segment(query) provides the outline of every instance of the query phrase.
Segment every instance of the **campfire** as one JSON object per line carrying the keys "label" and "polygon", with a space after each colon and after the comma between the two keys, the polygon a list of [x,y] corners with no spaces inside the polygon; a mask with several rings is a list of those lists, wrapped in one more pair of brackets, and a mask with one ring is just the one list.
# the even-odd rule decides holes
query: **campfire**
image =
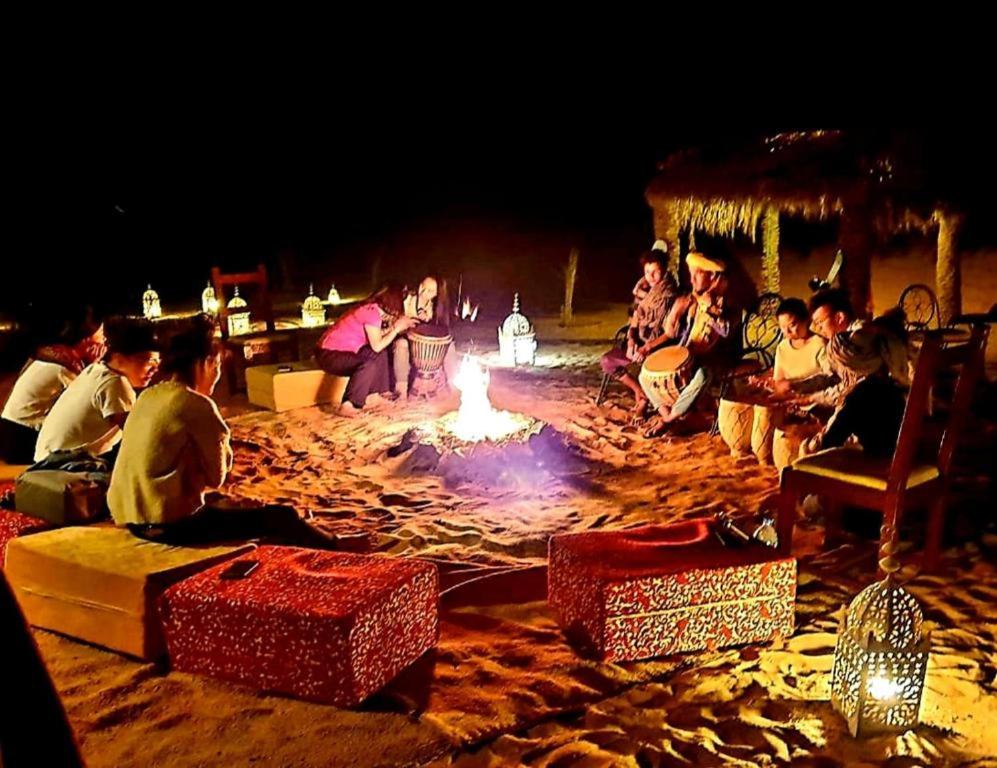
{"label": "campfire", "polygon": [[460,405],[458,409],[408,431],[399,443],[386,450],[383,460],[394,465],[394,472],[400,474],[432,473],[444,476],[451,484],[468,482],[486,485],[545,487],[553,476],[578,473],[579,460],[575,452],[555,429],[541,421],[525,414],[496,409],[489,399],[488,390],[490,378],[488,368],[477,358],[469,355],[464,357],[453,383],[460,392]]}
{"label": "campfire", "polygon": [[448,414],[440,420],[442,428],[462,441],[474,443],[486,440],[497,442],[531,429],[537,424],[536,420],[524,415],[497,410],[492,406],[488,393],[490,375],[488,369],[476,358],[466,354],[453,383],[462,396],[457,414]]}

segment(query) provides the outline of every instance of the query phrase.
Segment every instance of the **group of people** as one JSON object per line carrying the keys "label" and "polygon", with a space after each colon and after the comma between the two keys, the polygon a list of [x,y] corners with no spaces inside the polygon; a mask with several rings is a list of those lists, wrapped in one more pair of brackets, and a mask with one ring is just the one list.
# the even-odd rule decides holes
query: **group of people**
{"label": "group of people", "polygon": [[[58,344],[40,347],[18,376],[0,417],[0,456],[6,463],[32,465],[28,471],[85,467],[108,477],[107,504],[113,520],[143,538],[177,544],[263,536],[267,539],[318,547],[336,547],[338,542],[304,520],[290,506],[234,507],[219,497],[207,502],[211,492],[222,487],[233,463],[230,432],[212,396],[220,375],[223,351],[213,318],[200,314],[160,335],[166,327],[140,318],[111,318],[101,324],[91,318],[66,328]],[[322,336],[315,354],[321,368],[350,378],[341,412],[352,416],[374,401],[405,396],[411,374],[408,332],[417,326],[434,335],[446,335],[450,323],[445,281],[428,275],[415,290],[384,288],[349,311]],[[451,344],[444,364],[451,379],[457,365]]]}
{"label": "group of people", "polygon": [[[392,286],[383,288],[349,310],[323,334],[316,348],[316,359],[320,368],[333,375],[348,376],[349,380],[339,413],[348,417],[356,416],[362,409],[407,396],[413,373],[409,333],[415,330],[433,336],[447,336],[450,328],[450,309],[447,285],[444,279],[436,275],[428,275],[422,279],[414,290]],[[447,382],[453,381],[457,366],[456,352],[452,342],[446,351],[443,367]]]}
{"label": "group of people", "polygon": [[[891,455],[896,444],[909,384],[909,359],[902,318],[893,313],[869,322],[858,318],[844,290],[828,289],[816,292],[808,302],[798,298],[783,299],[775,312],[783,338],[777,346],[771,375],[753,377],[753,384],[769,389],[771,399],[793,409],[803,409],[824,415],[824,426],[805,443],[804,453],[856,442],[869,454]],[[634,421],[642,422],[651,410],[651,420],[643,435],[657,437],[688,414],[712,381],[735,371],[739,355],[741,309],[727,300],[730,284],[728,268],[722,260],[693,251],[686,256],[689,289],[682,291],[667,267],[667,248],[660,240],[640,258],[643,273],[633,291],[634,305],[624,341],[601,357],[602,371],[619,379],[634,394]],[[649,356],[665,346],[683,347],[690,362],[676,398],[664,397],[657,387],[649,386],[641,368]]]}

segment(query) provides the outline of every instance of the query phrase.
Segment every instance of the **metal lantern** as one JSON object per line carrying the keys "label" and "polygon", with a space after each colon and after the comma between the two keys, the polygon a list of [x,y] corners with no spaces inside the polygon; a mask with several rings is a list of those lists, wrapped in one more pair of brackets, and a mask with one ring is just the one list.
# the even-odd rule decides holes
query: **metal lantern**
{"label": "metal lantern", "polygon": [[153,319],[161,317],[162,313],[160,299],[157,292],[152,289],[150,284],[147,289],[143,294],[142,300],[143,306],[143,314],[146,319]]}
{"label": "metal lantern", "polygon": [[216,315],[219,309],[219,303],[214,288],[209,280],[206,287],[202,292],[201,299],[202,310],[205,314]]}
{"label": "metal lantern", "polygon": [[841,620],[833,665],[831,698],[833,706],[846,720],[853,736],[904,731],[917,725],[929,650],[929,640],[922,630],[923,614],[915,599],[896,582],[891,572],[885,579],[869,586],[854,599]]}
{"label": "metal lantern", "polygon": [[519,296],[517,292],[514,296],[512,313],[506,318],[498,329],[498,336],[501,362],[505,365],[513,366],[522,364],[533,365],[535,361],[536,342],[534,329],[528,319],[519,312]]}
{"label": "metal lantern", "polygon": [[326,320],[325,309],[320,299],[314,295],[313,285],[309,285],[309,293],[302,305],[301,315],[302,317],[302,325],[306,327],[314,327],[324,325]]}
{"label": "metal lantern", "polygon": [[341,303],[341,298],[339,293],[335,285],[332,285],[328,294],[328,303],[333,305],[337,305]]}
{"label": "metal lantern", "polygon": [[234,288],[234,297],[227,303],[227,312],[228,332],[230,336],[236,336],[250,333],[251,329],[249,308],[246,301],[239,296],[238,286]]}

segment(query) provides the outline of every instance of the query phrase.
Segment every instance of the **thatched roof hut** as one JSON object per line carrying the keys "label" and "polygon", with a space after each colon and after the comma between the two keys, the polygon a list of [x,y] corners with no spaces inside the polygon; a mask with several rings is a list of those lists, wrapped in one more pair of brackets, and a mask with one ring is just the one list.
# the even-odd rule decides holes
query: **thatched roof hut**
{"label": "thatched roof hut", "polygon": [[787,215],[817,222],[834,218],[839,222],[839,244],[846,258],[841,277],[859,311],[871,311],[871,255],[878,241],[897,233],[918,230],[924,233],[938,231],[937,292],[944,321],[961,312],[959,261],[956,242],[963,215],[928,184],[917,154],[889,141],[856,138],[835,130],[777,134],[753,145],[726,150],[689,150],[672,155],[659,166],[659,172],[647,188],[646,199],[654,211],[655,236],[668,241],[674,269],[678,267],[681,237],[692,232],[731,237],[740,232],[755,240],[762,238],[766,290],[779,292],[779,220]]}

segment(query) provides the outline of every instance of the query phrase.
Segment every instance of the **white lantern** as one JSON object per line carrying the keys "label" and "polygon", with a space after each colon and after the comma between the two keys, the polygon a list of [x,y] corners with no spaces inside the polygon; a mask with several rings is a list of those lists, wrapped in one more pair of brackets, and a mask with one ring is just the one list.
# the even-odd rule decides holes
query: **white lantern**
{"label": "white lantern", "polygon": [[320,326],[325,324],[325,309],[318,297],[314,295],[313,287],[311,284],[309,288],[309,293],[302,305],[301,316],[302,314],[302,325],[306,327],[313,327]]}
{"label": "white lantern", "polygon": [[210,281],[202,292],[201,299],[202,310],[205,314],[214,315],[218,314],[219,302],[214,289]]}
{"label": "white lantern", "polygon": [[238,286],[234,288],[234,297],[227,303],[227,312],[228,332],[230,336],[235,336],[250,333],[251,329],[249,308],[246,301],[239,296]]}
{"label": "white lantern", "polygon": [[160,301],[158,293],[151,288],[150,284],[144,293],[142,298],[143,306],[143,314],[146,319],[153,319],[161,317],[162,313]]}
{"label": "white lantern", "polygon": [[339,293],[335,285],[333,284],[330,289],[328,296],[328,303],[333,305],[337,305],[341,303],[341,298]]}
{"label": "white lantern", "polygon": [[895,581],[891,572],[885,579],[867,587],[852,602],[841,621],[834,658],[831,699],[834,707],[846,720],[853,736],[904,731],[917,725],[929,650],[929,639],[922,631],[922,612],[915,599]]}
{"label": "white lantern", "polygon": [[528,319],[519,312],[519,297],[517,292],[514,296],[512,313],[506,318],[498,329],[498,336],[501,360],[504,365],[513,366],[523,364],[532,366],[535,362],[536,341],[534,330]]}

